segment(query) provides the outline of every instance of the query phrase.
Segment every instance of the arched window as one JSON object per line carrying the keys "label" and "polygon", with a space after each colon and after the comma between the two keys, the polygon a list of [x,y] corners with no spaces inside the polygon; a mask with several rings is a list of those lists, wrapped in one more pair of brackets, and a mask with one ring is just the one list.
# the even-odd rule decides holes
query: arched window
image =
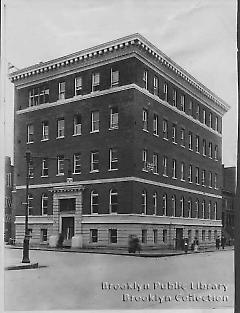
{"label": "arched window", "polygon": [[205,211],[205,200],[203,200],[202,203],[202,218],[205,219],[206,218]]}
{"label": "arched window", "polygon": [[98,193],[94,190],[92,191],[91,192],[91,214],[98,213],[99,207],[99,197]]}
{"label": "arched window", "polygon": [[143,214],[147,214],[147,194],[145,190],[143,190],[142,195],[141,194],[142,199],[141,203],[142,209],[141,213]]}
{"label": "arched window", "polygon": [[174,194],[172,197],[172,216],[176,216],[176,197]]}
{"label": "arched window", "polygon": [[163,196],[163,215],[166,216],[167,214],[167,196],[165,193]]}
{"label": "arched window", "polygon": [[117,213],[118,211],[118,194],[117,190],[113,189],[110,190],[110,194],[109,207],[110,213]]}
{"label": "arched window", "polygon": [[157,215],[157,194],[155,191],[153,194],[153,211],[154,213],[152,214]]}
{"label": "arched window", "polygon": [[211,201],[209,201],[208,208],[208,219],[211,219],[211,205],[212,207]]}
{"label": "arched window", "polygon": [[217,202],[215,202],[214,207],[214,219],[217,220]]}
{"label": "arched window", "polygon": [[29,193],[28,196],[28,215],[32,215],[33,213],[33,202],[32,204],[33,200],[33,197],[31,193]]}
{"label": "arched window", "polygon": [[42,194],[41,203],[41,214],[43,215],[47,215],[48,211],[48,197],[46,193],[44,193]]}
{"label": "arched window", "polygon": [[180,202],[180,216],[183,217],[184,215],[184,197],[181,197]]}
{"label": "arched window", "polygon": [[189,198],[188,203],[188,216],[186,217],[193,217],[192,210],[192,200],[193,199]]}
{"label": "arched window", "polygon": [[197,198],[196,203],[196,218],[200,218],[201,217],[200,214],[199,205],[199,201]]}

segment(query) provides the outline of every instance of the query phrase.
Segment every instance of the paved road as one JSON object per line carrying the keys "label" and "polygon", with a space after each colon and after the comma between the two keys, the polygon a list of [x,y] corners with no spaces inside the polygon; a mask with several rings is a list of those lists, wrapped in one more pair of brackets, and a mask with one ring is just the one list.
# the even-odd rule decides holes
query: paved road
{"label": "paved road", "polygon": [[[132,256],[126,256],[91,254],[87,254],[47,251],[30,251],[31,262],[38,261],[41,267],[36,269],[5,271],[5,310],[67,310],[76,309],[80,310],[93,309],[134,309],[215,308],[224,307],[226,313],[228,308],[233,307],[234,284],[233,261],[233,251],[223,251],[200,254],[185,255],[157,258],[139,258]],[[21,261],[22,250],[6,249],[5,259],[7,263]]]}

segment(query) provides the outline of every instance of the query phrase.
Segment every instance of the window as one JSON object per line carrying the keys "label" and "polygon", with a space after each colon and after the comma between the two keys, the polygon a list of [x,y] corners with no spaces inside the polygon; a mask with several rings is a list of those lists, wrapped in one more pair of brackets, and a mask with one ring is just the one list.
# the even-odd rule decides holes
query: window
{"label": "window", "polygon": [[163,196],[163,215],[166,216],[167,214],[167,196],[165,193]]}
{"label": "window", "polygon": [[143,170],[146,171],[147,171],[147,155],[148,153],[146,149],[145,148],[142,152],[142,156],[143,166]]}
{"label": "window", "polygon": [[209,127],[212,128],[213,127],[213,123],[212,114],[210,111],[209,116]]}
{"label": "window", "polygon": [[49,89],[45,87],[36,87],[38,88],[34,88],[29,91],[29,107],[45,103],[49,103]]}
{"label": "window", "polygon": [[176,162],[176,161],[174,158],[172,161],[172,178],[176,179],[177,177]]}
{"label": "window", "polygon": [[167,241],[167,231],[165,228],[163,231],[163,242],[166,243]]}
{"label": "window", "polygon": [[117,213],[118,211],[118,194],[117,190],[113,189],[111,190],[110,191],[110,196],[109,194],[110,199],[109,204],[109,209],[110,213]]}
{"label": "window", "polygon": [[42,171],[41,176],[46,177],[48,176],[48,160],[47,159],[43,159],[42,162]]}
{"label": "window", "polygon": [[28,124],[27,127],[27,143],[31,143],[34,142],[34,128],[33,124]]}
{"label": "window", "polygon": [[41,229],[41,242],[47,242],[47,229]]}
{"label": "window", "polygon": [[216,115],[215,120],[215,130],[218,131],[219,129],[218,117]]}
{"label": "window", "polygon": [[146,244],[147,242],[147,230],[146,229],[142,229],[142,243]]}
{"label": "window", "polygon": [[93,243],[98,242],[98,229],[90,229],[90,242]]}
{"label": "window", "polygon": [[168,176],[168,167],[167,169],[168,165],[167,162],[168,164],[168,158],[165,156],[163,156],[163,176]]}
{"label": "window", "polygon": [[153,134],[157,136],[159,135],[158,124],[158,115],[154,114],[153,121]]}
{"label": "window", "polygon": [[82,77],[80,76],[78,77],[76,77],[75,80],[75,96],[83,94],[82,93]]}
{"label": "window", "polygon": [[192,173],[193,175],[192,166],[190,163],[189,168],[189,172],[188,179],[191,184],[193,180],[193,176]]}
{"label": "window", "polygon": [[12,173],[7,173],[6,177],[7,175],[6,179],[7,183],[7,187],[11,187],[12,185]]}
{"label": "window", "polygon": [[98,73],[93,73],[92,76],[92,92],[97,91],[100,89],[100,74]]}
{"label": "window", "polygon": [[207,125],[206,124],[206,112],[204,108],[203,110],[203,124]]}
{"label": "window", "polygon": [[74,154],[73,158],[73,162],[74,166],[73,171],[74,174],[80,174],[81,172],[81,154],[79,153],[75,153],[77,154]]}
{"label": "window", "polygon": [[49,138],[49,125],[48,121],[43,121],[42,124],[42,140],[48,140]]}
{"label": "window", "polygon": [[82,127],[81,116],[80,114],[76,114],[75,116],[74,114],[73,123],[73,135],[81,135]]}
{"label": "window", "polygon": [[198,240],[199,238],[199,230],[195,230],[195,236]]}
{"label": "window", "polygon": [[217,179],[217,174],[215,174],[214,177],[214,188],[217,189],[218,188]]}
{"label": "window", "polygon": [[190,244],[192,238],[192,234],[191,230],[188,230],[188,240]]}
{"label": "window", "polygon": [[202,170],[202,185],[205,186],[206,184],[206,170]]}
{"label": "window", "polygon": [[144,109],[143,112],[142,119],[143,127],[142,125],[143,129],[143,130],[148,131],[148,111]]}
{"label": "window", "polygon": [[168,140],[168,124],[167,120],[163,120],[163,138],[167,140]]}
{"label": "window", "polygon": [[172,127],[172,141],[173,143],[177,143],[176,140],[177,140],[176,137],[177,130],[177,126],[174,124]]}
{"label": "window", "polygon": [[29,193],[28,196],[28,215],[32,215],[33,211],[33,197],[31,193]]}
{"label": "window", "polygon": [[118,86],[119,84],[119,71],[111,69],[111,87]]}
{"label": "window", "polygon": [[43,193],[42,195],[41,208],[41,214],[43,215],[47,215],[48,211],[48,198],[47,194]]}
{"label": "window", "polygon": [[154,89],[154,95],[158,96],[159,92],[159,80],[155,75],[154,78],[154,87],[153,85]]}
{"label": "window", "polygon": [[59,85],[59,98],[58,96],[59,100],[65,99],[65,84],[66,86],[65,82],[60,82]]}
{"label": "window", "polygon": [[98,172],[99,170],[99,152],[97,151],[93,151],[95,152],[91,152],[91,167],[90,171],[93,172]]}
{"label": "window", "polygon": [[208,240],[211,241],[211,236],[212,238],[211,234],[211,230],[209,230],[208,233]]}
{"label": "window", "polygon": [[181,180],[184,181],[185,181],[185,164],[183,161],[181,164]]}
{"label": "window", "polygon": [[157,215],[157,194],[155,191],[153,194],[153,209],[154,215]]}
{"label": "window", "polygon": [[115,148],[111,148],[109,151],[109,170],[117,170],[118,168],[118,150]]}
{"label": "window", "polygon": [[195,203],[196,205],[196,218],[200,218],[200,214],[199,205],[199,200],[197,199]]}
{"label": "window", "polygon": [[193,113],[193,104],[191,100],[189,102],[189,115],[191,115],[192,117]]}
{"label": "window", "polygon": [[155,245],[158,241],[158,230],[157,229],[153,229],[153,241]]}
{"label": "window", "polygon": [[195,176],[196,179],[195,180],[196,184],[199,184],[199,169],[200,168],[196,167],[196,178]]}
{"label": "window", "polygon": [[212,158],[213,154],[212,148],[212,144],[210,141],[209,146],[209,158]]}
{"label": "window", "polygon": [[193,217],[192,214],[192,200],[193,199],[189,198],[188,203],[188,208],[187,217],[190,217],[188,218]]}
{"label": "window", "polygon": [[184,215],[184,197],[181,197],[180,202],[180,217],[183,217]]}
{"label": "window", "polygon": [[58,119],[57,124],[57,138],[63,138],[64,136],[64,119],[62,118],[63,119]]}
{"label": "window", "polygon": [[200,139],[198,135],[196,135],[196,152],[199,153],[200,151]]}
{"label": "window", "polygon": [[215,160],[218,160],[218,146],[216,145],[215,144],[214,155]]}
{"label": "window", "polygon": [[146,215],[147,213],[147,194],[145,190],[142,192],[141,199],[142,199],[141,202],[141,208],[142,206],[141,210],[141,213]]}
{"label": "window", "polygon": [[208,219],[211,219],[211,201],[209,201],[208,208],[208,217],[207,215]]}
{"label": "window", "polygon": [[118,111],[118,107],[112,107],[110,111],[110,129],[118,129],[118,120],[119,116]]}
{"label": "window", "polygon": [[205,213],[206,215],[205,208],[205,200],[203,200],[202,203],[202,218],[205,219]]}
{"label": "window", "polygon": [[164,84],[164,90],[163,88],[164,96],[164,100],[167,101],[168,101],[168,86],[166,82]]}
{"label": "window", "polygon": [[109,229],[109,237],[110,243],[117,243],[117,238],[118,240],[117,235],[117,229]]}
{"label": "window", "polygon": [[182,147],[185,147],[185,129],[181,128],[180,133],[180,143]]}
{"label": "window", "polygon": [[192,132],[189,132],[189,150],[192,150],[193,148],[193,136]]}
{"label": "window", "polygon": [[143,77],[144,88],[147,89],[148,89],[148,74],[147,70],[144,70]]}
{"label": "window", "polygon": [[29,178],[34,178],[34,172],[33,161],[34,160],[30,159],[29,164],[29,170],[28,174]]}
{"label": "window", "polygon": [[214,220],[217,220],[217,202],[215,202],[214,207]]}
{"label": "window", "polygon": [[91,114],[91,132],[99,132],[100,125],[99,124],[99,111],[93,111]]}
{"label": "window", "polygon": [[64,157],[63,155],[59,155],[58,157],[57,155],[57,175],[64,175]]}
{"label": "window", "polygon": [[206,141],[207,140],[203,139],[203,155],[206,156],[206,151],[207,153],[206,149],[207,151],[206,145]]}
{"label": "window", "polygon": [[173,93],[173,106],[175,106],[176,108],[177,104],[177,92],[174,88]]}
{"label": "window", "polygon": [[212,172],[209,172],[209,187],[212,188]]}
{"label": "window", "polygon": [[153,172],[154,174],[158,174],[159,170],[158,172],[158,155],[157,154],[153,154]]}
{"label": "window", "polygon": [[205,230],[202,230],[202,241],[205,241]]}
{"label": "window", "polygon": [[174,194],[172,197],[172,216],[176,216],[176,197]]}
{"label": "window", "polygon": [[181,95],[180,102],[180,109],[185,112],[186,111],[185,108],[185,96],[183,95]]}
{"label": "window", "polygon": [[98,193],[94,190],[92,191],[91,192],[91,214],[97,214],[99,211],[99,197]]}

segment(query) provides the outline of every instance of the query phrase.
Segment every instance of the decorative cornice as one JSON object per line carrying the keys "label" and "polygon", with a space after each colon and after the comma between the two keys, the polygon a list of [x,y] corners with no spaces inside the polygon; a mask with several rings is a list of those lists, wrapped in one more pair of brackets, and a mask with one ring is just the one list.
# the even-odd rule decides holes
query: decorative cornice
{"label": "decorative cornice", "polygon": [[42,62],[38,64],[13,72],[9,76],[12,82],[31,77],[32,76],[41,74],[45,72],[54,71],[62,67],[70,66],[94,58],[101,56],[108,53],[108,54],[118,50],[124,49],[130,46],[135,46],[147,53],[149,57],[153,58],[161,65],[167,68],[180,78],[184,80],[189,84],[202,93],[208,98],[222,108],[225,113],[231,108],[227,103],[212,92],[172,60],[140,34],[137,33],[115,40],[84,50],[46,62]]}

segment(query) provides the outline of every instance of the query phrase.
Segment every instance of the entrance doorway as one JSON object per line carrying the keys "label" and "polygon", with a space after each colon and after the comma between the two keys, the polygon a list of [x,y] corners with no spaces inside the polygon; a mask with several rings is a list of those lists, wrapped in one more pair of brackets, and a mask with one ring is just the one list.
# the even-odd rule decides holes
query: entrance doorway
{"label": "entrance doorway", "polygon": [[183,248],[183,228],[176,228],[176,249],[178,250],[182,250]]}
{"label": "entrance doorway", "polygon": [[62,217],[62,233],[64,240],[63,244],[66,245],[71,245],[71,240],[74,235],[74,217]]}

